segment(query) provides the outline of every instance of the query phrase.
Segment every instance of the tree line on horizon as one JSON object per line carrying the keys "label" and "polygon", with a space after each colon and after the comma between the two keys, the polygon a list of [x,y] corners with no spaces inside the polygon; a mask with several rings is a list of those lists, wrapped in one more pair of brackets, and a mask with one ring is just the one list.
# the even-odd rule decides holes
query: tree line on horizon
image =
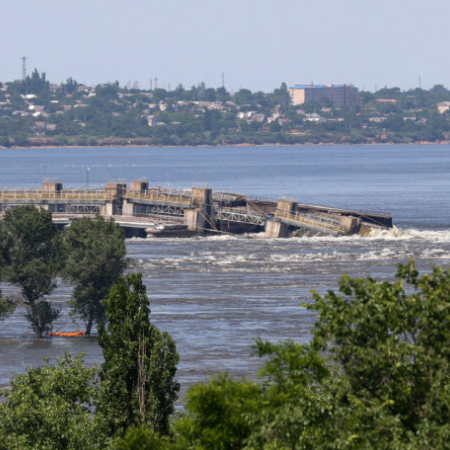
{"label": "tree line on horizon", "polygon": [[[118,260],[114,277],[97,280],[102,311],[98,327],[98,341],[103,351],[104,361],[100,368],[85,368],[82,356],[67,353],[53,365],[47,360],[43,366],[28,369],[13,379],[9,388],[0,392],[0,450],[286,450],[348,450],[371,449],[392,450],[447,449],[450,438],[450,269],[436,267],[429,273],[420,276],[412,260],[398,267],[395,282],[379,281],[369,277],[355,279],[342,275],[338,292],[330,291],[323,296],[313,291],[313,301],[301,306],[318,314],[308,344],[289,341],[273,343],[257,339],[252,350],[262,361],[258,377],[237,379],[223,373],[189,389],[184,400],[184,409],[176,412],[174,406],[180,387],[175,377],[179,358],[175,343],[168,333],[161,332],[151,323],[148,297],[140,273],[123,276],[122,253],[107,255],[111,250],[105,242],[116,232],[115,223],[101,219],[81,219],[77,226],[78,238],[59,236],[48,221],[49,212],[30,207],[21,207],[6,213],[0,224],[0,263],[2,279],[12,283],[10,266],[19,269],[21,277],[13,282],[20,285],[31,315],[33,310],[28,292],[49,292],[50,280],[38,276],[48,268],[51,275],[59,264],[54,240],[77,249],[70,257],[67,249],[64,257],[85,269],[66,268],[74,284],[73,297],[85,307],[89,298],[98,294],[89,284],[95,269],[88,262],[101,247],[106,252],[98,260]],[[0,310],[4,314],[11,313],[12,303],[3,299]],[[34,304],[45,304],[45,293]],[[109,283],[109,291],[101,290]],[[117,242],[124,238],[117,233]]]}
{"label": "tree line on horizon", "polygon": [[[201,83],[188,89],[181,84],[172,90],[158,88],[151,91],[121,87],[118,82],[97,85],[89,95],[81,84],[71,78],[56,88],[36,70],[24,80],[5,83],[6,91],[0,90],[0,146],[66,145],[205,145],[250,144],[379,143],[437,142],[450,138],[450,111],[439,115],[436,105],[441,102],[450,101],[450,91],[441,84],[428,90],[417,88],[404,91],[397,87],[380,89],[375,92],[360,91],[361,104],[353,107],[337,107],[327,99],[317,103],[311,102],[298,106],[291,105],[287,84],[283,83],[271,92],[254,92],[244,88],[232,93],[223,87],[213,88]],[[45,108],[46,118],[20,115],[29,107],[25,94],[35,94],[34,104]],[[220,105],[220,109],[197,106],[195,102],[215,102]],[[251,119],[237,117],[237,112],[257,114]],[[148,116],[155,116],[156,126],[149,126]],[[317,120],[311,120],[310,114],[317,116]],[[36,122],[46,124],[37,127]]]}

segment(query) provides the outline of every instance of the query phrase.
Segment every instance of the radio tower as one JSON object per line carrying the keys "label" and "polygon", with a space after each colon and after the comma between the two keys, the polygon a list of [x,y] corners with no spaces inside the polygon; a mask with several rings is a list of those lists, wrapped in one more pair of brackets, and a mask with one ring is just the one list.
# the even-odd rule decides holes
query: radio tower
{"label": "radio tower", "polygon": [[27,58],[28,57],[24,56],[20,59],[22,59],[22,80],[23,82],[26,78],[26,62]]}

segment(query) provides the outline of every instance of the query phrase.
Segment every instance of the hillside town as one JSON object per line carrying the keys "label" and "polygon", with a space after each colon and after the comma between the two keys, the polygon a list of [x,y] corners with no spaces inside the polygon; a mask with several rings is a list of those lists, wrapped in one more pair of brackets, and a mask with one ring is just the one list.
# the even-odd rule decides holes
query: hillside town
{"label": "hillside town", "polygon": [[0,83],[0,147],[53,146],[81,146],[166,145],[171,146],[293,144],[366,144],[444,142],[450,141],[450,90],[439,84],[428,90],[419,88],[407,91],[386,87],[373,92],[361,91],[351,84],[335,85],[294,85],[289,87],[284,83],[269,93],[241,89],[233,93],[223,87],[211,88],[202,83],[187,89],[180,85],[173,90],[158,88],[147,90],[129,86],[121,87],[118,82],[91,86],[86,86],[70,78],[65,83],[53,84],[47,80],[45,74],[35,71],[21,81]]}

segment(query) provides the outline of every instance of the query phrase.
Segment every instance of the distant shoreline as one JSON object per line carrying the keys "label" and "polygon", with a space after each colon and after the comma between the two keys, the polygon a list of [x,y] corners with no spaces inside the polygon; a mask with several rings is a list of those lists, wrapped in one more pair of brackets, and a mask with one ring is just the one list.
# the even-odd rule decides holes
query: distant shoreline
{"label": "distant shoreline", "polygon": [[412,143],[395,143],[391,142],[369,143],[360,143],[356,144],[348,143],[317,143],[295,144],[278,143],[258,144],[243,143],[239,144],[202,145],[142,145],[136,144],[118,145],[98,145],[94,146],[88,145],[84,146],[80,145],[53,145],[31,146],[14,146],[4,147],[0,146],[0,150],[47,149],[106,149],[117,148],[115,149],[138,148],[148,149],[155,148],[182,149],[215,148],[219,149],[229,147],[281,147],[360,147],[389,146],[410,146],[433,145],[439,146],[450,145],[450,140],[442,141],[424,141]]}

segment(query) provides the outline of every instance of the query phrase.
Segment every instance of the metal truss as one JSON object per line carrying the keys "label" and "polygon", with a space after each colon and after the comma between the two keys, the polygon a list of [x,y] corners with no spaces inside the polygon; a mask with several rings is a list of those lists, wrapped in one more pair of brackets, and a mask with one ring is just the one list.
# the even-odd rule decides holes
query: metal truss
{"label": "metal truss", "polygon": [[276,211],[275,219],[292,227],[323,234],[334,235],[334,236],[348,234],[341,226],[339,220],[327,217],[317,214],[302,214],[298,213],[292,214],[282,211]]}
{"label": "metal truss", "polygon": [[226,209],[222,208],[214,211],[214,216],[216,221],[221,221],[241,223],[245,223],[255,225],[264,225],[266,221],[266,217],[267,216],[255,211],[243,210]]}
{"label": "metal truss", "polygon": [[162,215],[177,216],[182,217],[184,214],[184,208],[181,206],[171,205],[167,205],[159,204],[161,205],[151,204],[139,204],[133,204],[133,215],[141,216],[150,215]]}
{"label": "metal truss", "polygon": [[79,214],[100,214],[100,205],[84,204],[49,204],[49,211],[56,213]]}

